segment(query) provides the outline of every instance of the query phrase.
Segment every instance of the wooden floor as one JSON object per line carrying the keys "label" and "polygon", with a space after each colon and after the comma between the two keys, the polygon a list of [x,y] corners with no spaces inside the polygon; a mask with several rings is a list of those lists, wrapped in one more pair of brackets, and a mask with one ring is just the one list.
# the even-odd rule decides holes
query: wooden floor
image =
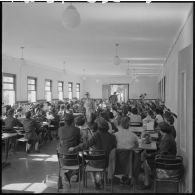
{"label": "wooden floor", "polygon": [[[23,146],[23,152],[22,150],[15,152],[10,152],[9,154],[8,161],[11,162],[11,165],[2,169],[2,192],[7,193],[57,193],[57,184],[55,178],[57,178],[58,170],[58,162],[56,154],[56,145],[58,141],[54,140],[42,146],[40,154],[35,153],[25,154]],[[83,192],[86,193],[110,193],[111,189],[110,185],[106,185],[104,190],[95,190],[95,188],[91,181],[90,176],[89,176],[87,189],[85,188]],[[123,185],[116,183],[114,189],[114,193],[133,193],[133,189],[127,185]],[[78,183],[72,183],[71,190],[63,179],[63,188],[59,193],[78,193]],[[46,179],[47,175],[53,175],[53,185],[49,186],[43,182]],[[136,189],[135,193],[149,193],[153,192],[153,187],[149,190],[140,191]]]}

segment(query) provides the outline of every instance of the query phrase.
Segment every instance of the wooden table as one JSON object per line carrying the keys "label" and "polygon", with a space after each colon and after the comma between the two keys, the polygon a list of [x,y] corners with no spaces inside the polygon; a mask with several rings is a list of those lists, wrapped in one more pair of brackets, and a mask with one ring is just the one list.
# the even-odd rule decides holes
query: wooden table
{"label": "wooden table", "polygon": [[131,131],[135,133],[142,133],[144,130],[143,126],[138,127],[134,126],[130,126],[129,129]]}
{"label": "wooden table", "polygon": [[149,144],[143,143],[141,139],[139,139],[139,149],[150,150],[157,150],[157,148],[156,141],[153,141]]}
{"label": "wooden table", "polygon": [[7,167],[5,166],[11,165],[9,164],[11,163],[7,162],[9,149],[9,144],[10,138],[11,138],[17,135],[17,133],[2,133],[2,140],[5,140],[5,154],[6,152],[5,160],[6,161],[2,162],[2,168]]}
{"label": "wooden table", "polygon": [[158,139],[159,135],[158,137],[158,133],[155,128],[155,130],[145,130],[143,126],[139,127],[136,127],[130,126],[129,130],[137,134],[138,135],[140,135],[144,132],[149,133],[151,137],[151,138]]}

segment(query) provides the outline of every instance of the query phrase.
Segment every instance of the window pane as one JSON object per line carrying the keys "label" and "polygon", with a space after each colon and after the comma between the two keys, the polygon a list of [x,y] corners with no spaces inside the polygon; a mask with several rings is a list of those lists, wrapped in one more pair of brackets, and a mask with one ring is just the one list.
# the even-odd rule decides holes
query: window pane
{"label": "window pane", "polygon": [[50,91],[50,87],[47,87],[46,85],[45,90],[46,91]]}
{"label": "window pane", "polygon": [[62,87],[58,87],[58,91],[62,92],[63,90],[63,88]]}
{"label": "window pane", "polygon": [[35,79],[28,79],[28,84],[35,84]]}
{"label": "window pane", "polygon": [[49,91],[45,92],[45,97],[46,101],[51,101],[51,92],[47,92]]}
{"label": "window pane", "polygon": [[28,91],[28,101],[31,102],[36,102],[36,91]]}
{"label": "window pane", "polygon": [[58,86],[61,87],[63,86],[63,83],[62,82],[58,82]]}
{"label": "window pane", "polygon": [[79,95],[81,93],[77,92],[76,93],[76,97],[79,99],[80,98]]}
{"label": "window pane", "polygon": [[3,91],[3,101],[4,105],[11,105],[11,106],[15,104],[15,91]]}
{"label": "window pane", "polygon": [[9,82],[13,83],[14,81],[14,77],[11,77],[3,76],[3,82]]}
{"label": "window pane", "polygon": [[72,99],[72,92],[69,92],[69,99]]}
{"label": "window pane", "polygon": [[58,97],[59,95],[59,100],[63,100],[63,92],[59,92]]}
{"label": "window pane", "polygon": [[35,90],[35,85],[28,85],[28,90]]}
{"label": "window pane", "polygon": [[11,90],[12,89],[13,91],[14,87],[14,84],[9,83],[11,84],[3,83],[3,89],[7,89]]}
{"label": "window pane", "polygon": [[47,86],[51,86],[51,82],[50,81],[46,81],[45,84]]}

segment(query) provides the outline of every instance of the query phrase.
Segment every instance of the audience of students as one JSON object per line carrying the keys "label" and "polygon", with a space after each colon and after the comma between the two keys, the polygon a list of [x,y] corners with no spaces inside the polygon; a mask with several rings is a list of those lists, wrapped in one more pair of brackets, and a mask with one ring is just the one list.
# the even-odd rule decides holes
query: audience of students
{"label": "audience of students", "polygon": [[[89,98],[89,94],[87,93],[87,100],[79,100],[66,102],[62,102],[59,104],[55,104],[47,102],[46,104],[32,104],[28,112],[25,113],[26,118],[22,123],[13,116],[14,110],[10,107],[6,110],[4,123],[6,129],[13,129],[14,126],[23,126],[25,131],[25,136],[28,140],[27,150],[28,154],[32,143],[35,142],[35,151],[39,152],[39,140],[36,132],[39,132],[40,127],[38,122],[46,120],[51,124],[55,124],[55,129],[58,130],[58,151],[61,153],[76,152],[91,148],[93,150],[104,150],[106,153],[106,166],[108,166],[108,162],[109,152],[114,148],[133,149],[138,147],[138,137],[128,129],[131,123],[136,124],[143,123],[143,126],[150,122],[154,122],[155,121],[160,129],[161,138],[158,147],[158,151],[153,155],[143,152],[142,157],[143,165],[145,176],[144,186],[141,186],[140,189],[145,189],[150,187],[150,163],[156,154],[176,155],[177,151],[175,140],[176,132],[174,125],[174,119],[175,115],[169,110],[167,110],[165,106],[163,108],[158,101],[154,102],[142,100],[130,100],[125,103],[116,103],[115,105],[111,105],[107,102],[103,100],[94,101]],[[92,180],[95,184],[98,189],[101,184],[101,177],[97,174],[92,174]],[[69,182],[73,172],[67,172],[65,175]],[[80,116],[74,117],[72,113],[77,112],[83,114]],[[19,111],[23,109],[22,107],[18,107],[17,114],[16,114],[20,119]],[[90,164],[95,167],[100,167],[105,166],[100,164]],[[65,122],[60,127],[59,124],[60,120]],[[60,162],[65,165],[66,165],[66,162]]]}

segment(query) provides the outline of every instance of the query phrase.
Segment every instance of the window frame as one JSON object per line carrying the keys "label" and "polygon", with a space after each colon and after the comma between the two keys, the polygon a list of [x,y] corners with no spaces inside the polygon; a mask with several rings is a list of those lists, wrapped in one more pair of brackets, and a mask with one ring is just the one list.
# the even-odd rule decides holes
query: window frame
{"label": "window frame", "polygon": [[[73,82],[68,82],[68,98],[70,99],[69,97],[69,93],[71,93],[72,98],[71,99],[73,99]],[[71,84],[71,87],[69,87],[69,84]],[[70,88],[71,90],[70,92],[69,90]]]}
{"label": "window frame", "polygon": [[76,83],[76,97],[78,92],[79,96],[78,94],[79,97],[76,98],[80,99],[80,83]]}
{"label": "window frame", "polygon": [[[62,81],[58,81],[58,98],[60,101],[59,96],[59,92],[62,92],[62,101],[64,98],[64,82]],[[60,83],[62,83],[62,86],[60,87],[59,84]],[[59,91],[59,87],[62,89],[62,91]]]}
{"label": "window frame", "polygon": [[[16,87],[17,86],[16,83],[16,74],[6,73],[2,72],[2,91],[4,94],[4,91],[10,91],[14,91],[15,93],[14,103],[16,103],[17,98],[16,97],[17,92]],[[7,84],[12,84],[12,83],[8,82],[4,82],[3,79],[3,77],[13,77],[13,89],[14,90],[10,89],[3,89],[3,85],[4,83]],[[3,93],[2,95],[2,100],[3,98]],[[3,100],[2,101],[3,103]]]}
{"label": "window frame", "polygon": [[[51,102],[52,100],[52,80],[50,79],[45,79],[44,92],[44,98],[47,100],[45,101],[49,101],[46,99],[46,92],[51,92]],[[46,82],[50,82],[50,87],[49,85],[50,89],[49,91],[45,89],[47,88],[46,87],[49,87],[47,86],[46,86]]]}
{"label": "window frame", "polygon": [[[36,77],[28,76],[27,75],[27,100],[29,103],[28,96],[28,91],[35,91],[35,101],[36,99],[35,103],[37,100],[37,78]],[[30,85],[34,85],[33,86],[35,85],[35,90],[32,90],[28,89],[29,84]],[[35,80],[35,84],[31,84],[28,83],[28,79],[30,79]]]}

